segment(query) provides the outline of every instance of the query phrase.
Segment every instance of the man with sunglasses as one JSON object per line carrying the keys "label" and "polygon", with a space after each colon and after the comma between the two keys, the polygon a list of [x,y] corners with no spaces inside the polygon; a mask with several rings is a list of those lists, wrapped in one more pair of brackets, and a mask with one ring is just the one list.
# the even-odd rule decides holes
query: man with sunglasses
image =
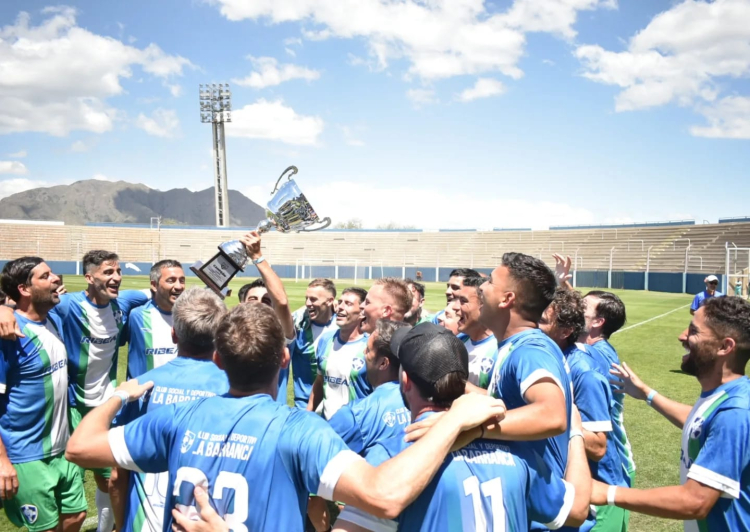
{"label": "man with sunglasses", "polygon": [[696,295],[691,305],[690,310],[691,315],[694,315],[696,311],[706,303],[706,301],[713,297],[722,297],[725,295],[717,290],[717,288],[719,281],[716,275],[709,275],[704,280],[706,287],[706,289]]}

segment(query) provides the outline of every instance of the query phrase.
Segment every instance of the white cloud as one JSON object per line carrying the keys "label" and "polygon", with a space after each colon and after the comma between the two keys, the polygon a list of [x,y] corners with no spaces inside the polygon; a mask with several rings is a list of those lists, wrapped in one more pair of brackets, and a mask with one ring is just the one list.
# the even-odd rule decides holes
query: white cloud
{"label": "white cloud", "polygon": [[81,140],[76,141],[71,144],[70,149],[71,152],[80,153],[87,152],[91,150],[95,144],[95,139],[90,139],[89,141],[85,141]]}
{"label": "white cloud", "polygon": [[54,183],[50,183],[41,181],[34,181],[24,178],[15,178],[11,179],[0,180],[0,199],[10,196],[17,193],[36,188],[54,186]]}
{"label": "white cloud", "polygon": [[500,81],[489,78],[479,78],[473,87],[463,90],[458,96],[459,101],[468,102],[478,99],[502,94],[505,90],[504,85]]}
{"label": "white cloud", "polygon": [[358,131],[363,128],[354,128],[347,126],[339,126],[342,132],[344,139],[345,143],[350,146],[357,147],[361,147],[365,146],[365,142],[357,138],[355,131],[356,130]]}
{"label": "white cloud", "polygon": [[91,179],[110,182],[114,182],[118,181],[117,179],[109,177],[104,174],[100,173],[97,173],[93,175]]}
{"label": "white cloud", "polygon": [[296,2],[233,0],[215,0],[222,14],[230,20],[263,19],[276,24],[294,21],[313,24],[316,29],[302,31],[304,38],[317,40],[331,38],[365,38],[371,56],[384,68],[390,60],[404,58],[409,62],[408,75],[426,80],[498,72],[516,79],[524,74],[517,65],[524,51],[526,31],[543,31],[570,38],[576,34],[573,28],[578,11],[615,6],[613,0],[515,0],[511,8],[503,12],[490,10],[483,0],[432,1],[408,0],[309,0]]}
{"label": "white cloud", "polygon": [[139,128],[145,130],[149,135],[167,138],[172,138],[178,135],[180,131],[180,123],[176,111],[160,108],[158,108],[153,112],[151,117],[148,117],[141,112],[135,121],[135,125]]}
{"label": "white cloud", "polygon": [[0,161],[0,174],[7,174],[24,175],[28,173],[27,167],[22,163],[18,161]]}
{"label": "white cloud", "polygon": [[750,3],[746,0],[716,0],[712,2],[686,0],[653,18],[649,24],[630,39],[625,50],[618,52],[606,50],[598,45],[579,46],[574,53],[585,67],[584,76],[597,82],[622,88],[615,100],[615,110],[620,111],[642,109],[674,103],[694,107],[709,120],[710,127],[691,127],[692,134],[704,136],[729,136],[746,135],[741,116],[737,121],[726,113],[730,110],[743,111],[743,97],[721,98],[722,87],[729,78],[750,78]]}
{"label": "white cloud", "polygon": [[296,57],[296,52],[290,48],[289,47],[285,47],[285,51],[288,55],[292,57]]}
{"label": "white cloud", "polygon": [[16,159],[23,158],[25,158],[28,154],[26,150],[22,150],[15,153],[8,154],[8,157]]}
{"label": "white cloud", "polygon": [[424,105],[433,104],[440,102],[439,101],[434,90],[432,89],[409,89],[406,93],[407,97],[411,100],[416,107],[420,107]]}
{"label": "white cloud", "polygon": [[[530,227],[536,229],[546,229],[551,225],[588,224],[595,222],[594,214],[583,206],[545,201],[531,202],[497,194],[485,193],[481,195],[420,187],[386,187],[377,185],[377,179],[364,177],[358,182],[347,181],[306,184],[303,190],[320,216],[336,216],[337,221],[360,217],[367,228],[390,222],[422,228],[463,228],[490,229],[494,227]],[[266,201],[273,184],[248,188],[244,192],[252,198]],[[342,197],[367,198],[367,202],[341,202]],[[457,209],[455,205],[471,205],[471,216],[466,216],[465,210]],[[414,197],[419,197],[421,201],[414,203]],[[394,220],[394,212],[399,214]]]}
{"label": "white cloud", "polygon": [[105,102],[108,98],[125,92],[120,81],[132,77],[135,65],[151,75],[164,79],[181,75],[183,69],[192,65],[186,58],[167,54],[153,43],[142,49],[127,45],[113,38],[95,34],[77,25],[75,9],[68,7],[42,9],[44,19],[39,25],[33,26],[29,13],[21,12],[14,23],[0,28],[0,62],[3,72],[0,78],[0,133],[35,131],[63,137],[73,130],[84,130],[100,133],[111,130],[119,112]]}
{"label": "white cloud", "polygon": [[750,139],[750,97],[729,96],[720,100],[713,105],[698,109],[707,119],[709,126],[692,126],[689,131],[695,136],[717,138]]}
{"label": "white cloud", "polygon": [[232,111],[232,122],[225,125],[228,136],[281,141],[286,144],[299,145],[316,145],[319,137],[324,128],[324,121],[320,117],[299,115],[291,107],[285,106],[281,100],[271,101],[260,99],[254,103]]}
{"label": "white cloud", "polygon": [[169,88],[170,94],[174,97],[180,97],[183,93],[183,87],[179,84],[167,84],[168,90]]}
{"label": "white cloud", "polygon": [[318,80],[321,72],[304,67],[292,64],[279,64],[275,58],[269,57],[257,57],[247,56],[252,63],[255,70],[244,78],[238,79],[231,79],[234,84],[260,89],[271,86],[275,86],[287,81],[295,79],[303,79],[309,81]]}

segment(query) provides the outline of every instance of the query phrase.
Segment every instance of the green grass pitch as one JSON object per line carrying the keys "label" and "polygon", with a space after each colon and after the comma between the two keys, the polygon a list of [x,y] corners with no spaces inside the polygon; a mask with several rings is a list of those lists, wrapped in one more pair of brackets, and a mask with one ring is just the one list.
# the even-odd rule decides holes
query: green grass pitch
{"label": "green grass pitch", "polygon": [[[683,349],[677,340],[678,334],[688,326],[690,315],[687,306],[691,300],[690,295],[634,291],[614,290],[626,304],[628,321],[625,327],[632,327],[614,336],[611,341],[623,359],[650,385],[668,397],[689,404],[695,402],[700,391],[697,381],[692,377],[682,374],[679,369]],[[643,488],[675,484],[679,482],[680,431],[644,404],[627,398],[625,413],[626,430],[632,444],[637,467],[636,487]],[[629,529],[638,532],[676,532],[682,530],[682,523],[636,515],[632,515]],[[445,301],[443,284],[427,282],[426,307],[433,311],[442,307]],[[298,308],[304,304],[305,282],[284,281],[292,308]],[[121,289],[144,288],[148,286],[147,277],[124,277]],[[89,502],[89,517],[97,515],[94,503],[94,482],[88,473],[86,480],[87,498]],[[83,290],[85,282],[82,277],[65,275],[65,284],[69,291]],[[230,284],[235,294],[226,300],[230,307],[237,303],[236,293],[246,280],[235,280]],[[118,375],[121,380],[125,374],[127,348],[120,350]],[[3,513],[0,517],[0,532],[15,530]],[[201,285],[197,278],[188,278],[188,286]],[[337,284],[340,290],[352,283],[341,279]],[[372,281],[361,280],[357,285],[367,288]],[[657,316],[679,309],[663,317]],[[638,324],[657,317],[648,323]]]}

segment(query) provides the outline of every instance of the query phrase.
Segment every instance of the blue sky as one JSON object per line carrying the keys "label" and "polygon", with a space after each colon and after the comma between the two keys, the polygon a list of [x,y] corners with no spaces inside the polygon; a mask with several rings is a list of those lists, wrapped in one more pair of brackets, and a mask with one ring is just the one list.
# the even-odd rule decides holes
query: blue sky
{"label": "blue sky", "polygon": [[0,4],[0,197],[25,189],[93,178],[139,182],[160,189],[186,187],[197,190],[212,186],[210,126],[200,123],[197,97],[198,83],[229,82],[233,90],[234,122],[227,128],[229,185],[262,203],[282,170],[293,163],[299,167],[298,183],[320,213],[340,221],[358,217],[369,226],[392,222],[430,228],[546,227],[559,224],[644,221],[688,218],[700,221],[750,214],[750,0],[689,1],[539,0],[427,0],[262,0],[71,2],[64,4],[13,0]]}

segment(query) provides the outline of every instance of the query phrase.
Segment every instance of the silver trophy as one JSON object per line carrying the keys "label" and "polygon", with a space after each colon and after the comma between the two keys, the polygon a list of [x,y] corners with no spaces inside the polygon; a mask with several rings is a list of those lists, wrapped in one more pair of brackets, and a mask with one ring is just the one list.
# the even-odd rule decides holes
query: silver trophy
{"label": "silver trophy", "polygon": [[[332,221],[327,217],[321,220],[295,182],[291,177],[299,171],[295,166],[290,166],[280,176],[271,195],[273,196],[267,205],[267,218],[259,223],[256,230],[260,233],[268,232],[273,228],[282,233],[293,232],[311,232],[327,228]],[[239,271],[244,271],[249,259],[244,246],[239,240],[226,241],[218,246],[219,252],[205,263],[198,261],[189,268],[208,286],[223,298],[227,295],[227,285]],[[288,180],[279,186],[280,181],[286,176]]]}

